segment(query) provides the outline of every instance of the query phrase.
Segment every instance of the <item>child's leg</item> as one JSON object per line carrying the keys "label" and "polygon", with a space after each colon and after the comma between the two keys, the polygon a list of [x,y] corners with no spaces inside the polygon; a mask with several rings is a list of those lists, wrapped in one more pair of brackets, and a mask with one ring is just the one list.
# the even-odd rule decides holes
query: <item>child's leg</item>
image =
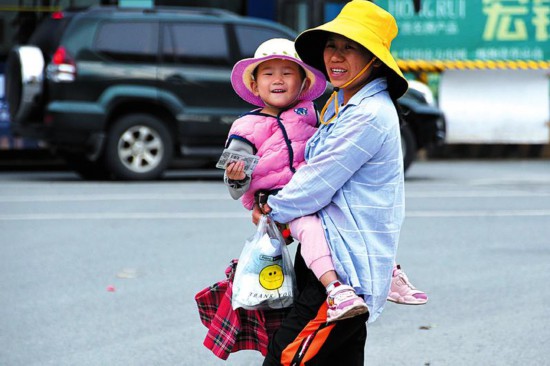
{"label": "child's leg", "polygon": [[333,264],[329,247],[325,235],[320,218],[315,215],[310,215],[298,218],[290,222],[289,226],[292,236],[298,240],[302,244],[301,249],[303,257],[307,267],[312,270],[315,275],[326,288],[332,281],[338,280],[336,274]]}
{"label": "child's leg", "polygon": [[327,322],[331,322],[356,316],[368,312],[367,306],[362,298],[357,295],[352,287],[341,284],[338,280],[334,267],[323,227],[320,219],[315,215],[309,215],[294,220],[289,223],[289,227],[293,237],[297,239],[301,244],[301,253],[307,266],[325,287],[328,295],[327,301],[328,305],[327,316]]}

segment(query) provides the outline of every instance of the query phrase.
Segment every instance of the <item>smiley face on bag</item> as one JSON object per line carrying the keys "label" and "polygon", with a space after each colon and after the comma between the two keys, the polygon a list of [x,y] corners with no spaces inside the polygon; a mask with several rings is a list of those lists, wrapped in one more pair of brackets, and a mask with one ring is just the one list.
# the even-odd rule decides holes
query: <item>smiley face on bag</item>
{"label": "smiley face on bag", "polygon": [[283,268],[279,265],[269,265],[262,269],[259,275],[259,281],[262,287],[268,290],[274,290],[282,287],[284,280]]}

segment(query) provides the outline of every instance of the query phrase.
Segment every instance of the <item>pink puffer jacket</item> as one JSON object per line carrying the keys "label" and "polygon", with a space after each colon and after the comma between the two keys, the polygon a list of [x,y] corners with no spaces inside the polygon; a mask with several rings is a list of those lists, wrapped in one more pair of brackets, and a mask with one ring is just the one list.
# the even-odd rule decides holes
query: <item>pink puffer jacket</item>
{"label": "pink puffer jacket", "polygon": [[305,145],[310,137],[315,133],[318,122],[316,111],[312,102],[299,102],[296,106],[281,113],[278,118],[257,112],[251,112],[236,120],[231,127],[227,144],[234,138],[247,142],[253,146],[255,153],[260,159],[252,175],[249,189],[242,197],[242,204],[249,210],[253,208],[254,200],[254,193],[259,190],[272,190],[281,188],[289,182],[294,172],[305,163],[304,158]]}

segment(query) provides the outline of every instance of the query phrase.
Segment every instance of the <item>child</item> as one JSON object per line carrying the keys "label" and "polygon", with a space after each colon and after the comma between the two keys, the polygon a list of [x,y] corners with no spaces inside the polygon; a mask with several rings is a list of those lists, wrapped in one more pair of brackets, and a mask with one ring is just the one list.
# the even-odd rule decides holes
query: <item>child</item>
{"label": "child", "polygon": [[[250,210],[254,207],[256,192],[274,193],[288,182],[295,171],[305,164],[304,157],[305,144],[314,133],[318,123],[317,115],[312,101],[321,95],[326,87],[325,77],[319,71],[301,62],[295,51],[293,42],[285,39],[271,39],[260,45],[253,58],[245,59],[236,63],[231,76],[232,85],[239,96],[246,101],[259,107],[236,120],[231,127],[226,147],[231,150],[256,154],[260,160],[251,176],[245,176],[243,162],[230,163],[226,168],[224,180],[228,186],[231,196],[235,199],[242,198],[243,205]],[[328,308],[327,313],[327,323],[366,313],[368,309],[363,299],[357,295],[352,287],[341,284],[337,278],[321,222],[317,215],[308,215],[289,222],[291,235],[302,243],[302,254],[307,265],[326,288]]]}

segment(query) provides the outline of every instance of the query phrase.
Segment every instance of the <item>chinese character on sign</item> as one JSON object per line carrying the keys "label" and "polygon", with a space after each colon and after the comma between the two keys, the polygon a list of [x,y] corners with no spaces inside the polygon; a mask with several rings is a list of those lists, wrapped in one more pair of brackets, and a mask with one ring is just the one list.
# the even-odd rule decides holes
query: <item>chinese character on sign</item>
{"label": "chinese character on sign", "polygon": [[535,27],[535,37],[536,41],[548,41],[549,37],[548,31],[548,27],[550,23],[550,0],[534,0],[533,5],[533,10],[534,16],[532,22]]}
{"label": "chinese character on sign", "polygon": [[457,23],[452,21],[451,21],[447,23],[446,30],[446,34],[451,35],[457,35],[459,32],[459,27]]}
{"label": "chinese character on sign", "polygon": [[483,11],[487,16],[487,20],[483,36],[484,40],[516,41],[521,40],[527,40],[528,36],[525,21],[522,17],[528,13],[528,6],[529,0],[483,0]]}
{"label": "chinese character on sign", "polygon": [[400,34],[406,35],[410,35],[412,32],[412,26],[410,22],[402,22],[399,27],[399,30]]}

